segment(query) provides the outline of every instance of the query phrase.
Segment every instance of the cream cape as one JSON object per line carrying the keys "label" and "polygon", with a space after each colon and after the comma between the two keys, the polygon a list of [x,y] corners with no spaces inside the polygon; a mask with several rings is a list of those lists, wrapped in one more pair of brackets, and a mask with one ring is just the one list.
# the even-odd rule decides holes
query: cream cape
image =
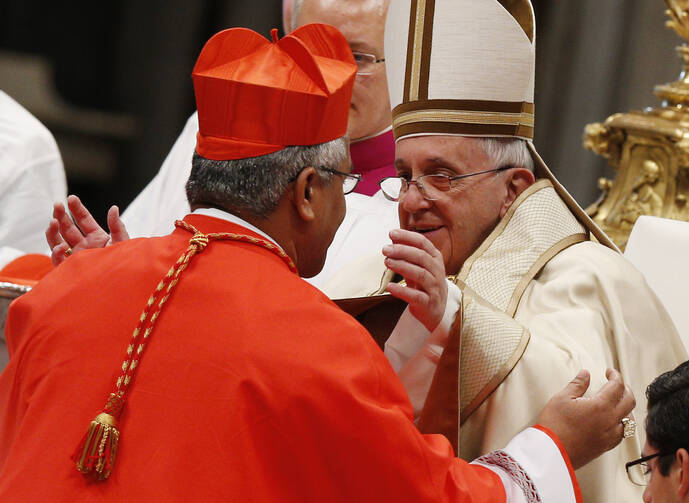
{"label": "cream cape", "polygon": [[[519,197],[501,223],[469,259],[454,281],[463,290],[461,316],[455,323],[450,340],[441,359],[419,425],[423,432],[438,431],[447,435],[466,460],[493,449],[523,427],[533,423],[548,399],[570,381],[583,366],[592,372],[591,392],[603,385],[607,366],[619,369],[637,397],[636,417],[641,424],[645,415],[644,387],[656,376],[686,359],[686,354],[667,313],[640,275],[619,253],[589,240],[584,228],[570,212],[547,179],[539,180]],[[585,502],[641,501],[641,489],[628,481],[623,464],[639,455],[644,436],[641,426],[636,436],[578,472]],[[401,334],[396,330],[387,342],[392,347],[419,334]],[[348,275],[360,281],[353,292],[377,287],[369,281],[365,286],[362,276],[348,271]],[[369,274],[379,278],[383,262],[378,258],[378,275],[373,262],[366,264]],[[339,294],[345,293],[346,286],[339,284]],[[419,388],[417,381],[404,386]],[[417,380],[432,378],[416,375]]]}

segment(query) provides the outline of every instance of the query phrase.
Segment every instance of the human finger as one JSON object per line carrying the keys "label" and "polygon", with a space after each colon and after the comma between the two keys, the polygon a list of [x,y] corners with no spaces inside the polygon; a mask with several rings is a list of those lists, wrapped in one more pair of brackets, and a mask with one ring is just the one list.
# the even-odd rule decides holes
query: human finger
{"label": "human finger", "polygon": [[64,210],[63,212],[53,213],[58,223],[59,231],[64,241],[66,241],[69,246],[74,248],[81,243],[83,239],[83,235],[79,229],[74,223],[69,215]]}
{"label": "human finger", "polygon": [[430,240],[420,233],[403,229],[395,229],[389,232],[389,236],[393,243],[398,244],[403,244],[424,250],[425,252],[434,257],[440,255],[440,253]]}
{"label": "human finger", "polygon": [[123,241],[128,240],[129,236],[126,227],[120,217],[118,206],[112,206],[109,210],[107,216],[107,220],[110,233],[110,239],[111,243],[117,243]]}
{"label": "human finger", "polygon": [[[393,259],[388,257],[385,260],[386,267],[404,277],[407,282],[410,286],[428,291],[432,290],[437,285],[438,280],[427,268],[406,260]],[[440,279],[444,282],[444,277]]]}
{"label": "human finger", "polygon": [[55,247],[63,243],[64,241],[61,236],[59,232],[59,225],[57,220],[54,218],[50,220],[50,221],[45,233],[46,240],[51,250]]}
{"label": "human finger", "polygon": [[384,246],[382,252],[388,259],[406,262],[421,267],[435,275],[439,275],[444,276],[444,270],[438,261],[424,250],[416,247],[404,244],[389,244]]}
{"label": "human finger", "polygon": [[622,396],[619,400],[614,409],[615,412],[620,418],[625,417],[629,417],[633,415],[632,412],[636,404],[636,400],[632,391],[629,386],[625,385]]}
{"label": "human finger", "polygon": [[619,372],[613,369],[607,369],[606,373],[606,377],[608,380],[601,388],[596,395],[596,398],[606,403],[611,408],[616,408],[622,399],[625,393],[625,386]]}
{"label": "human finger", "polygon": [[590,374],[588,370],[582,369],[573,380],[569,382],[563,391],[568,397],[573,398],[579,398],[583,396],[588,388],[590,384]]}
{"label": "human finger", "polygon": [[397,283],[391,283],[387,285],[386,290],[392,295],[406,302],[410,305],[428,304],[428,294],[415,288],[401,285]]}
{"label": "human finger", "polygon": [[67,200],[68,206],[73,217],[76,223],[83,233],[87,235],[94,233],[99,233],[107,234],[99,225],[85,206],[76,195],[70,195]]}
{"label": "human finger", "polygon": [[66,242],[62,242],[51,249],[51,260],[54,266],[56,267],[62,263],[67,257],[67,250],[71,248],[69,246]]}

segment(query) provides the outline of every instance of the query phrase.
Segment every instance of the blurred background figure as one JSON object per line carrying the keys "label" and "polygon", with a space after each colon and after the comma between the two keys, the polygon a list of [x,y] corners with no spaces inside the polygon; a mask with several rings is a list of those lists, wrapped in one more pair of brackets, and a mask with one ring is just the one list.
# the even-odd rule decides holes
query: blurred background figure
{"label": "blurred background figure", "polygon": [[0,90],[0,269],[13,260],[28,253],[49,253],[44,234],[45,228],[50,220],[53,202],[63,200],[66,196],[66,180],[62,160],[56,142],[47,128],[18,103],[4,92]]}
{"label": "blurred background figure", "polygon": [[680,503],[689,501],[689,362],[684,362],[676,368],[659,376],[647,387],[648,412],[646,420],[646,443],[639,459],[629,462],[626,467],[630,480],[639,485],[647,485],[642,499],[646,503]]}

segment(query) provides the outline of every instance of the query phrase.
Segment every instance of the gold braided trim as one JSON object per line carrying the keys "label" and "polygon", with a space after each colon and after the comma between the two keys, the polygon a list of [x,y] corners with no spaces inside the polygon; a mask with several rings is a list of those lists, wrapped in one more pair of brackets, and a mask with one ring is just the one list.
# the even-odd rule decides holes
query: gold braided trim
{"label": "gold braided trim", "polygon": [[126,355],[120,367],[121,371],[116,381],[115,390],[110,395],[103,410],[90,424],[72,456],[78,471],[92,476],[97,480],[106,480],[111,474],[115,461],[120,437],[117,422],[125,402],[126,394],[135,374],[154,327],[155,323],[179,281],[181,275],[195,255],[206,249],[210,241],[237,241],[263,247],[280,258],[292,272],[297,273],[296,267],[291,259],[282,249],[270,242],[250,235],[230,233],[215,233],[203,234],[187,222],[177,220],[174,225],[193,234],[186,249],[158,284],[148,300],[133,332],[126,350]]}
{"label": "gold braided trim", "polygon": [[496,390],[520,360],[530,340],[530,333],[513,319],[478,295],[468,286],[459,284],[463,292],[461,309],[462,319],[460,338],[461,344],[458,382],[459,386],[458,392],[460,408],[459,426]]}
{"label": "gold braided trim", "polygon": [[[511,372],[522,357],[530,340],[530,333],[524,328],[523,336],[518,345],[511,356],[493,376],[481,391],[473,399],[470,403],[461,409],[460,414],[460,427],[470,416],[500,385]],[[457,428],[457,435],[458,438],[457,443],[459,446],[460,428]]]}
{"label": "gold braided trim", "polygon": [[553,258],[563,250],[575,244],[589,240],[587,233],[579,233],[568,236],[552,246],[541,255],[532,265],[529,270],[521,279],[514,291],[513,295],[505,312],[513,318],[520,301],[528,285],[540,270]]}
{"label": "gold braided trim", "polygon": [[534,115],[526,112],[516,113],[485,111],[467,111],[436,109],[413,111],[401,113],[393,118],[393,128],[398,128],[405,125],[418,122],[433,122],[456,123],[502,125],[521,125],[529,127],[534,127],[535,122]]}

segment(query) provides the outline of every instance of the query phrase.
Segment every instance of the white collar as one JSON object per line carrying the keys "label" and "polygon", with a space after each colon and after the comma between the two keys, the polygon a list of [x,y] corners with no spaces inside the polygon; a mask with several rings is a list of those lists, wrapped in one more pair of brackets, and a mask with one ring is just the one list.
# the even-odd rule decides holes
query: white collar
{"label": "white collar", "polygon": [[242,226],[262,236],[277,246],[284,252],[284,251],[276,241],[263,231],[250,223],[235,215],[221,209],[209,207],[205,207],[203,208],[198,208],[191,213],[194,214],[203,215],[220,219]]}

